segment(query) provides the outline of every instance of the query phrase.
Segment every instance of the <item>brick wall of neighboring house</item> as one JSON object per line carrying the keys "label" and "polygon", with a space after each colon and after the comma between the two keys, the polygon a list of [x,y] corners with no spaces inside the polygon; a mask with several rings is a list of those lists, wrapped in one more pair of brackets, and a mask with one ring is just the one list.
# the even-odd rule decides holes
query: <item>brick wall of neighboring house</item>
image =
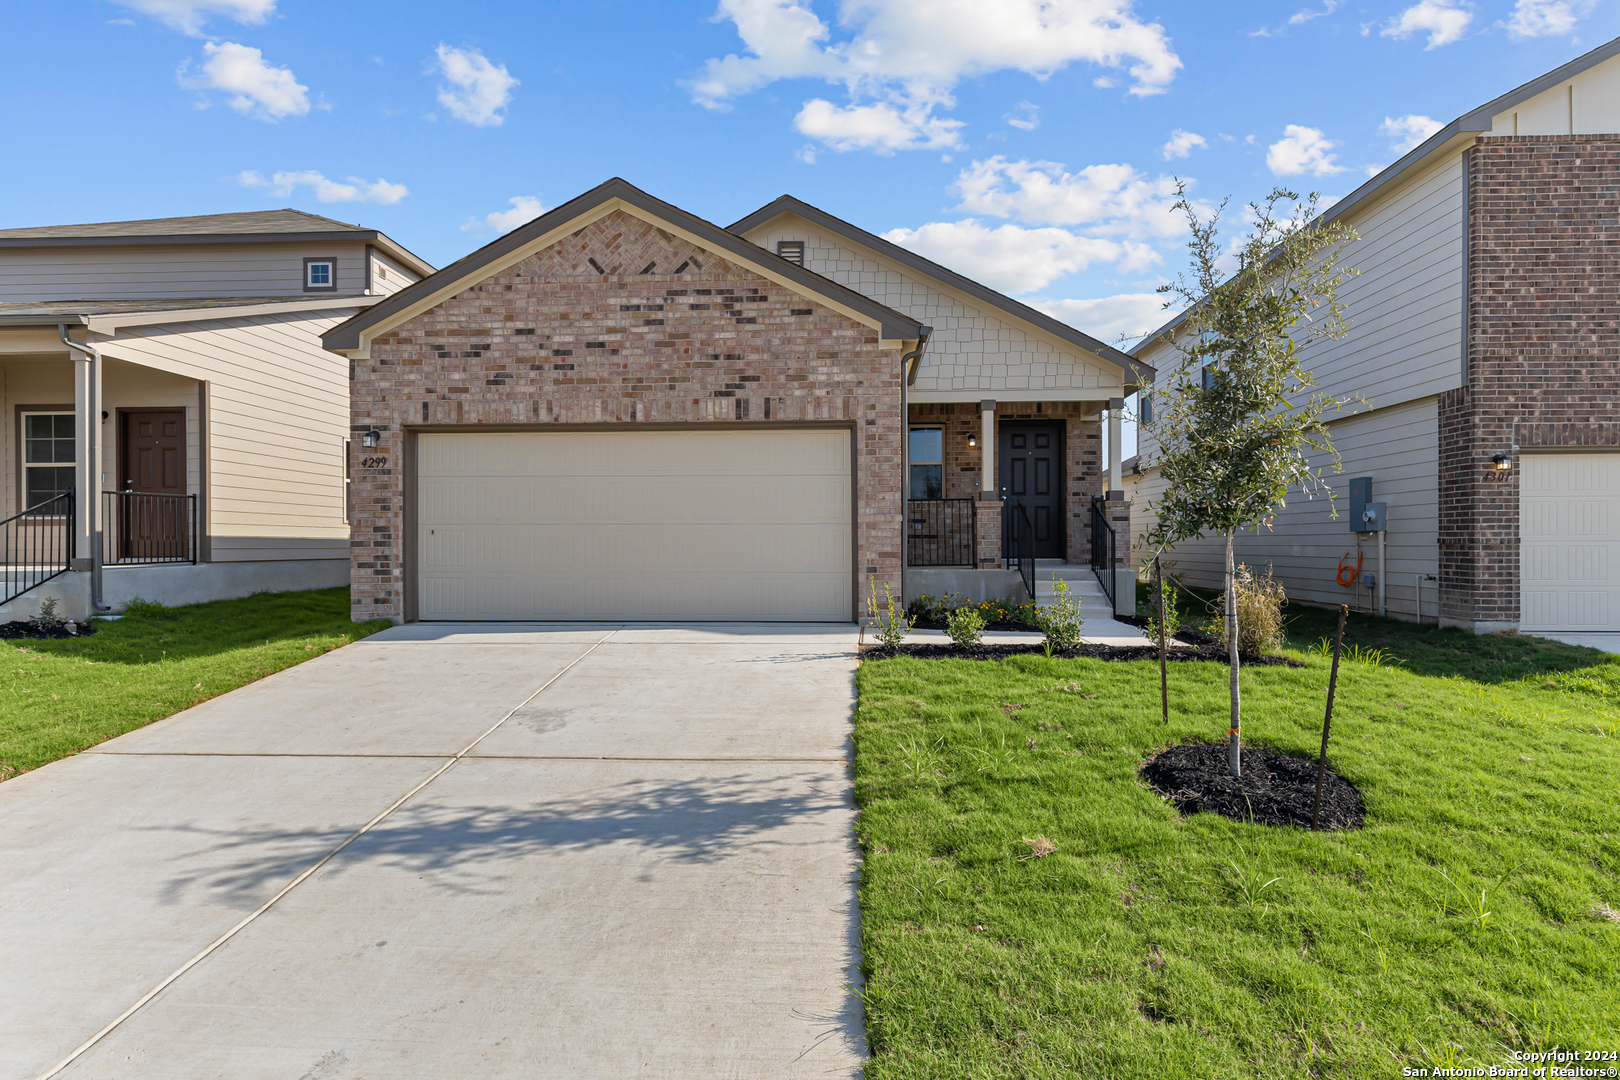
{"label": "brick wall of neighboring house", "polygon": [[[1061,420],[1065,423],[1066,536],[1067,562],[1086,563],[1090,557],[1090,498],[1104,493],[1106,483],[1102,471],[1102,429],[1098,402],[997,402],[997,420]],[[983,419],[976,403],[913,404],[909,407],[911,424],[938,425],[944,430],[944,498],[971,498],[979,492],[982,457],[980,448],[967,446],[969,437],[981,433]],[[981,537],[981,554],[987,546]]]}
{"label": "brick wall of neighboring house", "polygon": [[1440,395],[1440,505],[1439,532],[1442,615],[1447,622],[1492,630],[1519,622],[1519,468],[1503,473],[1492,468],[1492,455],[1541,448],[1620,447],[1620,148],[1620,140],[1612,136],[1483,137],[1468,153],[1468,377],[1465,387]]}
{"label": "brick wall of neighboring house", "polygon": [[386,467],[355,470],[351,582],[355,618],[403,617],[401,444],[404,427],[427,432],[440,425],[739,424],[815,423],[856,428],[856,568],[863,611],[869,574],[901,590],[901,477],[900,352],[880,345],[878,332],[635,217],[616,210],[558,243],[458,294],[372,342],[371,359],[355,362],[351,419],[356,432],[379,428]]}

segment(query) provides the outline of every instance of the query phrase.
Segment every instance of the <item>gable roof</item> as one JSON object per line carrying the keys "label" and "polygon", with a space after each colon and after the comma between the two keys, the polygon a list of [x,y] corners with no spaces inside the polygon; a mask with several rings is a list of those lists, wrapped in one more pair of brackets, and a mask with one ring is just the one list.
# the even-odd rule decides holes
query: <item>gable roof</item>
{"label": "gable roof", "polygon": [[116,246],[132,244],[177,244],[263,242],[316,242],[338,238],[377,244],[417,274],[432,274],[433,267],[379,231],[290,208],[273,210],[7,229],[0,229],[0,248],[28,248],[70,246]]}
{"label": "gable roof", "polygon": [[1033,308],[789,195],[784,195],[729,226],[731,232],[741,235],[786,213],[792,213],[819,227],[870,249],[919,273],[942,282],[1005,314],[1034,325],[1086,351],[1131,370],[1145,367],[1141,362],[1128,354]]}
{"label": "gable roof", "polygon": [[[1463,114],[1330,207],[1315,220],[1317,224],[1326,224],[1340,220],[1404,176],[1452,146],[1493,130],[1493,118],[1519,104],[1620,54],[1620,36],[1579,57]],[[1132,350],[1135,356],[1187,318],[1190,309],[1179,314],[1142,338]]]}
{"label": "gable roof", "polygon": [[849,288],[775,255],[712,223],[654,197],[620,178],[613,178],[486,245],[337,326],[322,337],[324,347],[335,352],[365,348],[365,340],[410,317],[440,294],[465,287],[515,260],[519,252],[583,216],[615,200],[687,232],[714,251],[766,269],[807,294],[818,296],[877,322],[885,339],[915,339],[929,332],[928,327]]}

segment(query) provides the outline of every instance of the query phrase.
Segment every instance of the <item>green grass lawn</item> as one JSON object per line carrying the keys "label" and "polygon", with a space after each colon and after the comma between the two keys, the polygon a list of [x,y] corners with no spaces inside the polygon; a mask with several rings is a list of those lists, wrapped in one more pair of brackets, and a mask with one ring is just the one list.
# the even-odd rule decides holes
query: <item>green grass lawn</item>
{"label": "green grass lawn", "polygon": [[72,640],[0,640],[0,778],[67,756],[385,628],[386,619],[356,624],[349,617],[349,590],[345,588],[264,594],[241,599],[173,608],[139,605],[118,621],[100,622],[96,633]]}
{"label": "green grass lawn", "polygon": [[[1171,664],[1171,722],[1161,722],[1157,664],[1019,657],[1001,661],[886,659],[861,664],[856,732],[863,949],[872,1077],[1399,1077],[1403,1066],[1507,1064],[1512,1050],[1620,1048],[1620,658],[1528,638],[1475,636],[1353,616],[1346,641],[1381,650],[1398,665],[1342,667],[1329,762],[1365,794],[1365,827],[1342,835],[1273,829],[1199,813],[1183,818],[1135,775],[1155,749],[1184,740],[1225,738],[1227,668],[1205,663]],[[1319,746],[1328,663],[1307,648],[1332,628],[1334,613],[1294,608],[1289,632],[1306,665],[1245,670],[1245,734],[1252,742],[1313,756]],[[1052,855],[1027,857],[1042,836],[1057,846]]]}

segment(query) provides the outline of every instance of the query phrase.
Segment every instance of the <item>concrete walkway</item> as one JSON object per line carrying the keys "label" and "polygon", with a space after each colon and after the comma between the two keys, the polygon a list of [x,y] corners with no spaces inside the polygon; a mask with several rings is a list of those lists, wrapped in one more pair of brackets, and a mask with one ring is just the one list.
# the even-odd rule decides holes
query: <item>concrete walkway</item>
{"label": "concrete walkway", "polygon": [[398,627],[0,786],[0,939],[7,949],[0,994],[0,1078],[53,1075],[77,1078],[157,1078],[772,1077],[856,1075],[866,1048],[858,1004],[842,987],[860,981],[849,761],[856,632],[852,626],[437,626]]}

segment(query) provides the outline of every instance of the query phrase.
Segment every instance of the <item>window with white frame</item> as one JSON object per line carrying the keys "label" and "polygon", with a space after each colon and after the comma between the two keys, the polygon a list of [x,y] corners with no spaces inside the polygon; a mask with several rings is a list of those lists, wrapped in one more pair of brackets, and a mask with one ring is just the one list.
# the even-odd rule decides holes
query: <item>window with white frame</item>
{"label": "window with white frame", "polygon": [[928,428],[911,428],[909,435],[910,499],[943,499],[943,430],[939,427]]}
{"label": "window with white frame", "polygon": [[332,258],[305,258],[304,263],[304,291],[336,291],[336,260]]}
{"label": "window with white frame", "polygon": [[65,493],[74,487],[76,452],[75,419],[74,413],[25,412],[22,417],[23,455],[23,509],[33,507]]}

